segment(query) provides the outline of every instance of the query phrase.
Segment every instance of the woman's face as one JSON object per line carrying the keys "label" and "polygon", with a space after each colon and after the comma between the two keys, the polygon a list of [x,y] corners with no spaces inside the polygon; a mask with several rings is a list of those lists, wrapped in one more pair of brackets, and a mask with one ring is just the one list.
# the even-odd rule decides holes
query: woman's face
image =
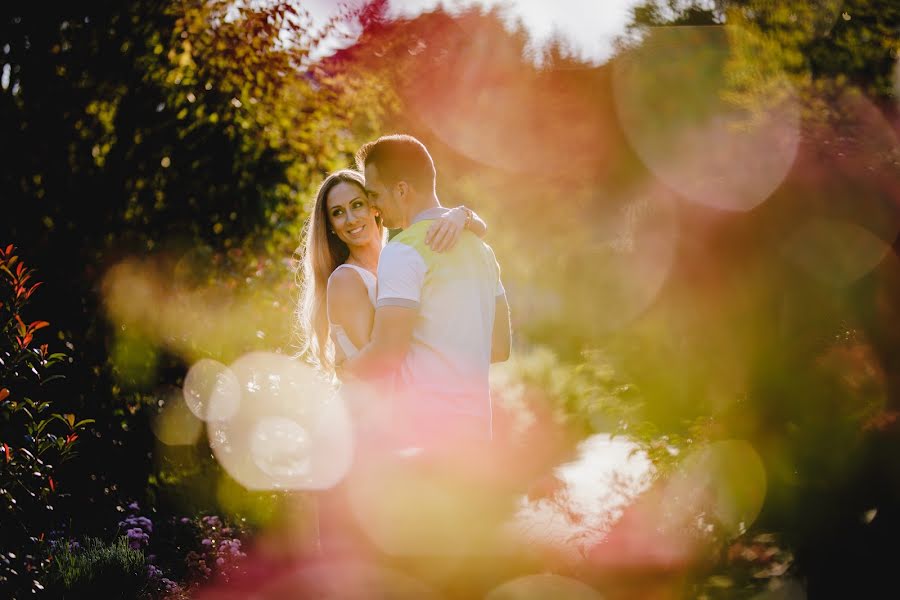
{"label": "woman's face", "polygon": [[326,210],[328,217],[329,228],[334,231],[338,238],[350,247],[357,246],[364,246],[382,238],[375,219],[376,212],[369,202],[363,190],[356,185],[351,183],[341,182],[334,186],[328,193],[326,200]]}

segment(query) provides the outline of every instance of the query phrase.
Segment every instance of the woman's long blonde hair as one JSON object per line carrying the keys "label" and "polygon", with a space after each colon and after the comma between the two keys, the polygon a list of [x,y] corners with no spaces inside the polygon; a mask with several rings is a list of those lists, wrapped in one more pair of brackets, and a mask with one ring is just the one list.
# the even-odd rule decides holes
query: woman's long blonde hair
{"label": "woman's long blonde hair", "polygon": [[[315,203],[303,232],[301,247],[301,261],[298,270],[300,297],[297,308],[297,324],[300,343],[300,355],[325,372],[332,372],[334,367],[334,349],[330,339],[330,329],[327,311],[327,282],[334,270],[349,258],[349,247],[331,231],[327,211],[327,197],[331,190],[340,183],[355,185],[364,191],[365,185],[363,175],[356,170],[344,169],[330,174],[322,183],[317,191]],[[379,232],[383,232],[380,216],[376,217]]]}

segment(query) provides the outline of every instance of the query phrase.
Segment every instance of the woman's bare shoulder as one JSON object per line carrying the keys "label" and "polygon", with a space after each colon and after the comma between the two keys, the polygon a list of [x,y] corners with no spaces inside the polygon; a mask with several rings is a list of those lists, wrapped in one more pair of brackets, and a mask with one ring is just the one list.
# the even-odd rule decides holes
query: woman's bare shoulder
{"label": "woman's bare shoulder", "polygon": [[329,278],[326,293],[329,312],[358,309],[362,303],[369,304],[368,293],[366,286],[361,277],[354,269],[340,268],[335,270]]}

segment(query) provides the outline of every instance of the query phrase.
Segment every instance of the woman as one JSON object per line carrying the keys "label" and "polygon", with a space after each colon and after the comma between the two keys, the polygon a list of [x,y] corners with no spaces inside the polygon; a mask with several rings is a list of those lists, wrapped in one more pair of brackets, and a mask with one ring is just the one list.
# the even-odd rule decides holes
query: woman
{"label": "woman", "polygon": [[[310,218],[304,232],[305,241],[302,266],[302,289],[298,312],[298,320],[301,336],[301,352],[326,373],[333,373],[336,355],[350,356],[368,342],[373,324],[378,259],[386,238],[378,211],[369,203],[365,191],[363,175],[347,168],[331,174],[321,183]],[[454,246],[464,227],[481,237],[486,233],[486,224],[466,207],[456,207],[434,222],[426,235],[426,242],[435,251],[447,251]]]}

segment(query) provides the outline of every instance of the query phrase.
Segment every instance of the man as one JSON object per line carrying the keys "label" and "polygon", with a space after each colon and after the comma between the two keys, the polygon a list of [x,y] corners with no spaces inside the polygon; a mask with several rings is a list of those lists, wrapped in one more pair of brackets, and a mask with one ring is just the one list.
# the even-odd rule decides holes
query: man
{"label": "man", "polygon": [[381,377],[387,372],[396,373],[391,416],[404,442],[422,447],[461,439],[486,441],[491,439],[491,404],[488,380],[489,363],[508,359],[510,344],[509,309],[493,250],[470,232],[464,232],[453,251],[436,254],[424,242],[431,221],[445,212],[436,195],[434,162],[424,145],[410,135],[389,135],[364,145],[357,153],[357,165],[365,174],[366,190],[387,227],[403,229],[382,249],[378,270],[378,292],[371,340],[361,351],[342,365],[343,371],[361,378]]}

